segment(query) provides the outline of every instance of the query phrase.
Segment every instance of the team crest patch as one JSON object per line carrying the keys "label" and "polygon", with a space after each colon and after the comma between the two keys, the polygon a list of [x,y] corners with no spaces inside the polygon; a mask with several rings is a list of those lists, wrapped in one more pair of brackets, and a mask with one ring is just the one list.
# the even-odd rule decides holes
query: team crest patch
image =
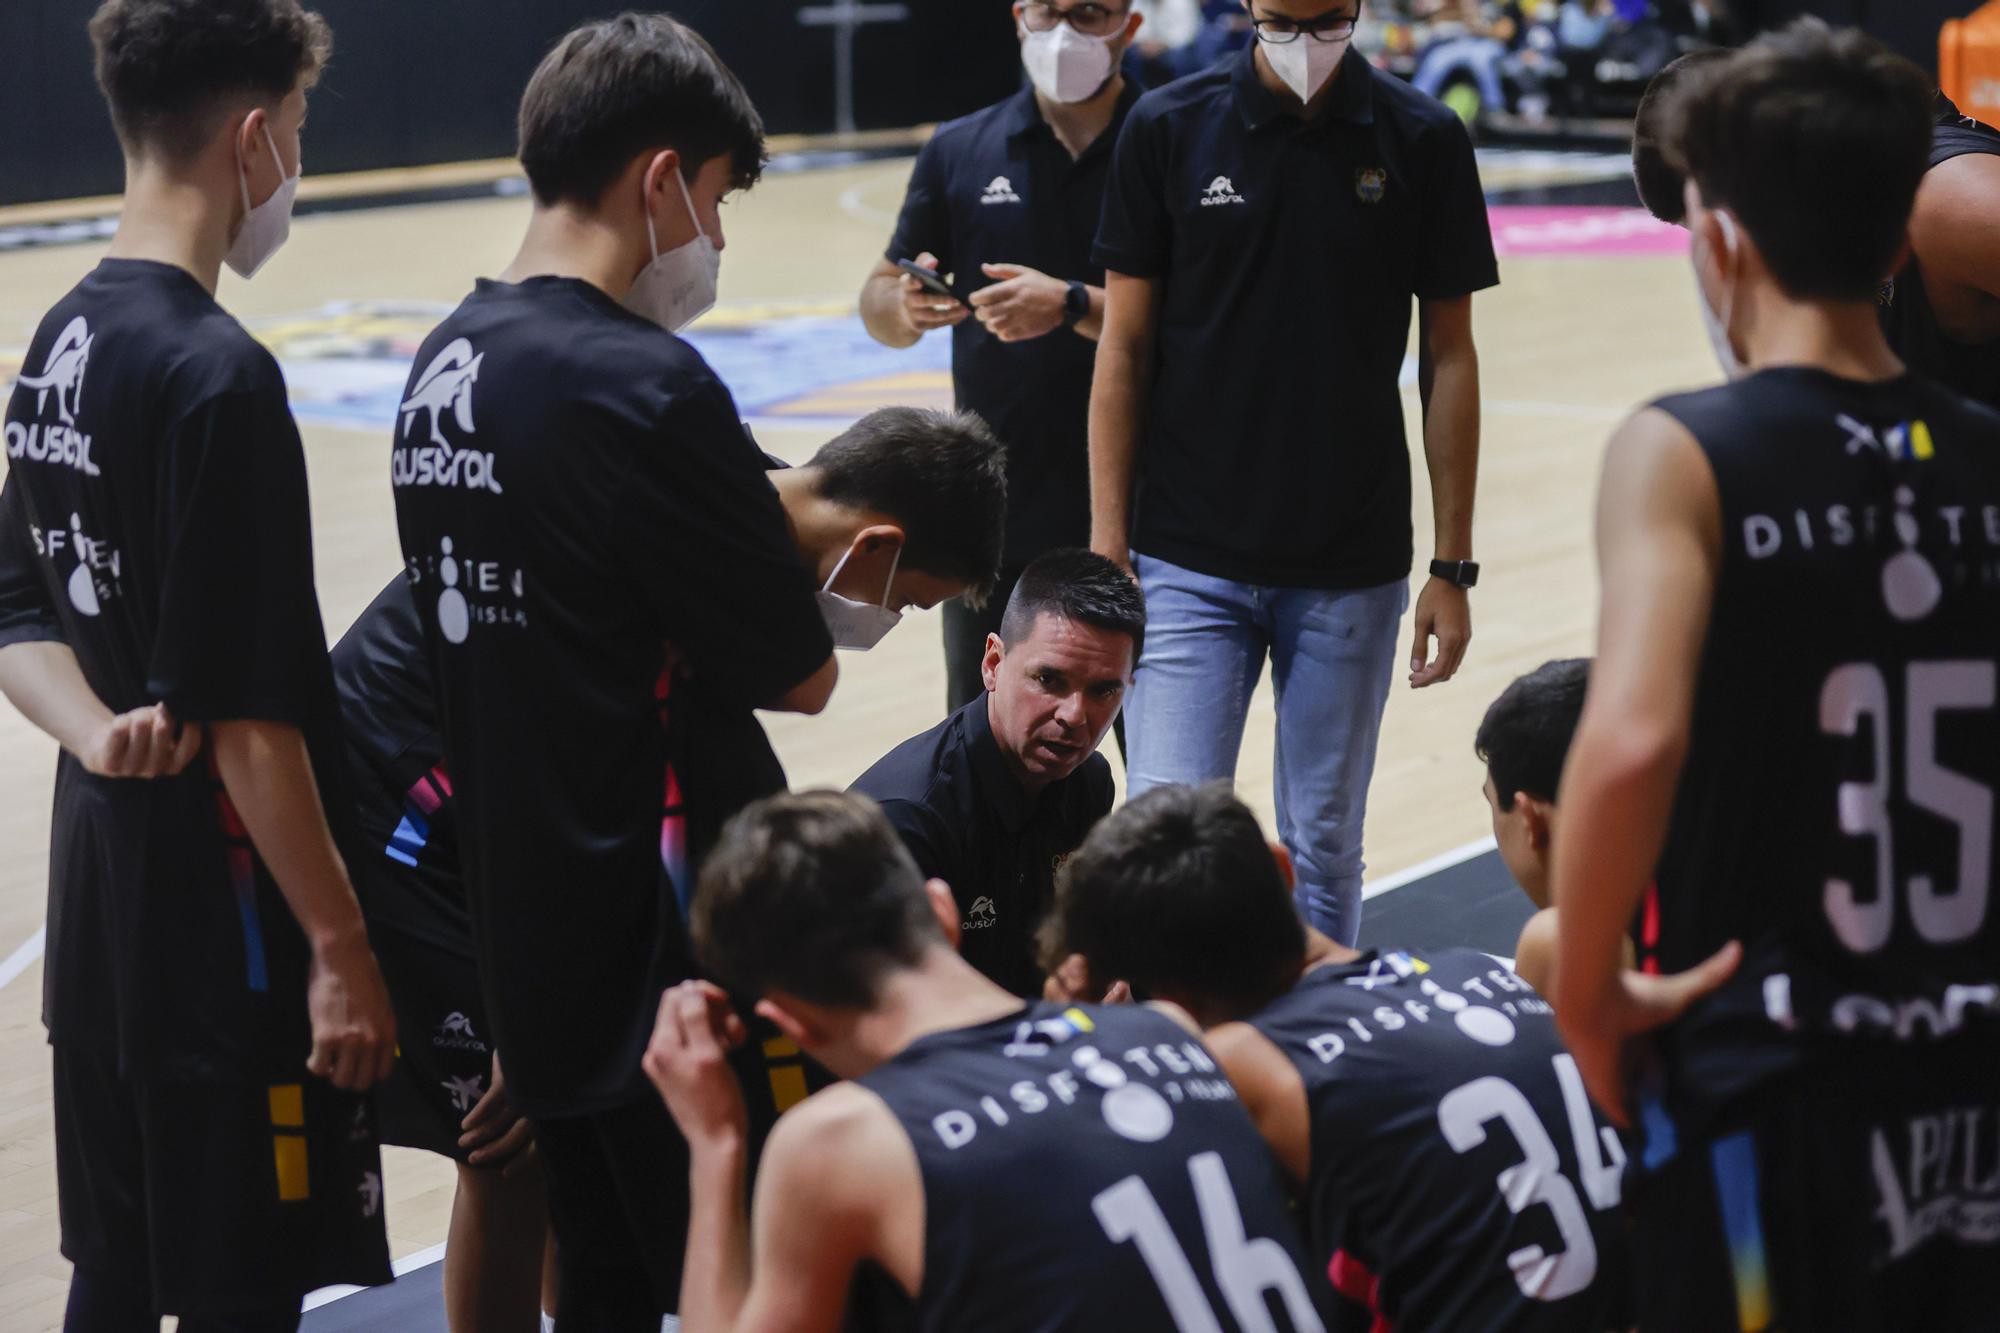
{"label": "team crest patch", "polygon": [[1372,205],[1380,203],[1386,195],[1388,175],[1384,168],[1359,168],[1356,173],[1356,195],[1361,202]]}

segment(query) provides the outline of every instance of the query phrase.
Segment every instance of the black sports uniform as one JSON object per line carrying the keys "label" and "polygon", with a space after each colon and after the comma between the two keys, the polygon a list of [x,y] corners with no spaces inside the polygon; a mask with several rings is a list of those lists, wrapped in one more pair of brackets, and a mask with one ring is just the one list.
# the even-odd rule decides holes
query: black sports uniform
{"label": "black sports uniform", "polygon": [[1483,952],[1447,950],[1434,953],[1371,952],[1349,964],[1316,968],[1249,1022],[1293,1061],[1305,1087],[1311,1124],[1310,1165],[1304,1200],[1311,1258],[1346,1301],[1342,1328],[1446,1331],[1480,1329],[1589,1333],[1629,1327],[1629,1266],[1619,1196],[1625,1155],[1614,1131],[1593,1112],[1578,1071],[1555,1033],[1550,1007],[1523,981]]}
{"label": "black sports uniform", "polygon": [[[189,1315],[281,1310],[318,1285],[389,1281],[379,1162],[368,1103],[306,1075],[308,946],[207,761],[158,781],[100,780],[65,752],[56,771],[44,1013],[54,1051],[58,1178],[64,1252],[84,1273],[140,1285],[160,1312]],[[294,724],[304,733],[335,835],[346,831],[337,711],[315,592],[304,458],[279,366],[188,272],[160,263],[106,259],[43,319],[8,407],[4,435],[10,465],[0,509],[0,646],[41,639],[69,645],[95,693],[115,712],[162,700],[183,723],[258,719]]]}
{"label": "black sports uniform", "polygon": [[859,1081],[897,1115],[916,1152],[924,1190],[925,1248],[921,1291],[903,1323],[936,1333],[987,1330],[1235,1330],[1298,1333],[1324,1328],[1325,1310],[1305,1262],[1277,1168],[1226,1079],[1201,1044],[1171,1019],[1144,1006],[1072,1006],[1038,1003],[989,1023],[927,1035]]}
{"label": "black sports uniform", "polygon": [[441,713],[462,862],[493,1037],[504,1056],[512,1100],[535,1120],[566,1274],[596,1273],[565,1282],[565,1296],[625,1289],[643,1269],[656,1309],[673,1308],[685,1231],[685,1148],[638,1067],[663,988],[690,970],[675,892],[687,889],[677,848],[662,845],[662,816],[673,794],[661,704],[669,702],[668,643],[711,697],[747,711],[807,679],[831,655],[831,643],[781,510],[726,390],[690,346],[579,280],[541,276],[518,284],[483,281],[419,349],[391,457],[402,544]]}
{"label": "black sports uniform", "polygon": [[[1881,313],[1884,329],[1899,354],[1916,372],[2000,411],[2000,338],[1979,345],[1961,342],[1944,333],[1927,293],[1919,264],[1914,255],[1904,269],[1883,288]],[[1958,157],[1973,154],[2000,155],[2000,131],[1963,114],[1941,93],[1936,95],[1936,125],[1929,163],[1931,169]]]}
{"label": "black sports uniform", "polygon": [[1633,1187],[1642,1318],[1647,1328],[1854,1328],[1992,1329],[2000,1303],[2000,1172],[1995,1172],[2000,925],[1993,912],[1994,791],[2000,777],[2000,417],[1915,376],[1868,385],[1804,367],[1767,370],[1735,384],[1660,402],[1700,443],[1721,497],[1723,553],[1698,680],[1687,759],[1658,873],[1657,960],[1668,973],[1690,967],[1733,938],[1747,950],[1735,977],[1659,1036],[1659,1087],[1642,1102],[1641,1172]]}

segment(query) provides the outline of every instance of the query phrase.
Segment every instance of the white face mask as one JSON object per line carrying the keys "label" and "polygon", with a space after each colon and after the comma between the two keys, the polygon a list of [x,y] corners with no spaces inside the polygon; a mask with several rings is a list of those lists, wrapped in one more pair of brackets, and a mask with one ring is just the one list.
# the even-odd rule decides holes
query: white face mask
{"label": "white face mask", "polygon": [[281,178],[281,183],[270,197],[260,205],[251,206],[247,167],[239,166],[239,180],[245,216],[224,258],[230,268],[245,280],[252,277],[287,241],[295,199],[302,177],[302,161],[299,172],[287,176],[274,140],[266,126],[265,135]]}
{"label": "white face mask", "polygon": [[900,547],[896,552],[880,604],[859,603],[829,590],[854,551],[851,546],[837,563],[823,588],[817,594],[820,610],[837,648],[859,651],[869,651],[900,622],[903,613],[888,608],[887,601],[900,559]]}
{"label": "white face mask", "polygon": [[1115,68],[1109,39],[1078,34],[1068,22],[1060,22],[1050,31],[1026,33],[1021,47],[1023,64],[1036,89],[1053,102],[1071,104],[1086,101],[1104,88]]}
{"label": "white face mask", "polygon": [[1333,75],[1344,57],[1350,44],[1348,40],[1325,42],[1308,33],[1301,33],[1291,41],[1284,43],[1262,42],[1262,50],[1271,69],[1303,102],[1309,102]]}
{"label": "white face mask", "polygon": [[1729,338],[1729,323],[1732,316],[1735,296],[1733,275],[1737,267],[1738,235],[1734,219],[1726,212],[1717,210],[1714,214],[1721,226],[1730,263],[1731,277],[1726,280],[1722,308],[1719,312],[1710,303],[1697,274],[1697,292],[1706,334],[1719,364],[1731,381],[1743,378],[1747,373],[1747,368],[1737,354]]}
{"label": "white face mask", "polygon": [[697,234],[692,240],[664,254],[660,252],[649,202],[646,217],[652,260],[639,275],[624,302],[629,309],[673,332],[679,332],[716,305],[721,260],[719,251],[702,228],[680,169],[672,168]]}

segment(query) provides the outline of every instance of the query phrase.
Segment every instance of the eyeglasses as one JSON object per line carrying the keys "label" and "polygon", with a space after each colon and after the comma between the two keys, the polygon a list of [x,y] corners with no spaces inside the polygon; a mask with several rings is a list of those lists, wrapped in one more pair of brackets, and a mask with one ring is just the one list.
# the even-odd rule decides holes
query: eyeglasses
{"label": "eyeglasses", "polygon": [[1122,27],[1128,11],[1091,3],[1076,4],[1065,10],[1045,0],[1029,0],[1014,7],[1027,31],[1046,33],[1065,21],[1079,34],[1096,37],[1110,37]]}
{"label": "eyeglasses", "polygon": [[1293,42],[1303,35],[1310,34],[1313,39],[1327,44],[1352,38],[1358,22],[1356,16],[1330,16],[1312,20],[1274,19],[1255,19],[1253,23],[1258,40],[1271,45],[1285,45]]}

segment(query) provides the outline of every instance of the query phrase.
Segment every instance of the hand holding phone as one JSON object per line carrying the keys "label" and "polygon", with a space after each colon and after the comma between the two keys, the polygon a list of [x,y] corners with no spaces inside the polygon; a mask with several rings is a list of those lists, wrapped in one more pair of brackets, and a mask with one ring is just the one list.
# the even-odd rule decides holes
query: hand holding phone
{"label": "hand holding phone", "polygon": [[912,260],[896,260],[896,267],[905,274],[919,283],[928,293],[954,302],[969,309],[969,304],[955,292],[935,270]]}

